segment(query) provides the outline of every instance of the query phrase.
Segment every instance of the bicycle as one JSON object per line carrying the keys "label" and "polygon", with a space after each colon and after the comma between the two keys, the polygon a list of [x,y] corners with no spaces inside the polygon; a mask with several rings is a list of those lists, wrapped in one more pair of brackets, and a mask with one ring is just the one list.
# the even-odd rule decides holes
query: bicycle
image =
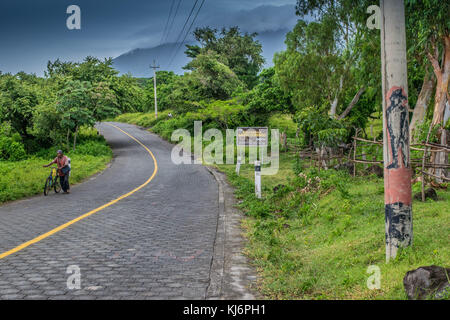
{"label": "bicycle", "polygon": [[61,186],[59,180],[59,176],[57,175],[58,169],[55,167],[51,167],[51,171],[49,176],[48,177],[45,182],[44,191],[44,195],[47,196],[52,188],[54,189],[55,193],[59,193],[61,190]]}

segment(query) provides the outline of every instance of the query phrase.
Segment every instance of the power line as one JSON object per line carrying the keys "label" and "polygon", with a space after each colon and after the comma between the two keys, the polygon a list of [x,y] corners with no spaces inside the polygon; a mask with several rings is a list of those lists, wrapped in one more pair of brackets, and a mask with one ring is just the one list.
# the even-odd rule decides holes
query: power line
{"label": "power line", "polygon": [[[199,0],[195,0],[195,2],[183,26],[183,27],[176,40],[175,43],[177,43],[179,42],[188,23],[192,15]],[[171,62],[169,64],[169,68],[172,62],[174,57],[172,56]],[[177,50],[176,48],[175,52]]]}
{"label": "power line", "polygon": [[172,0],[172,2],[170,8],[169,14],[166,22],[164,30],[161,37],[160,44],[158,45],[161,45],[163,41],[164,37],[166,34],[170,19],[170,18],[172,14],[175,2],[175,0]]}
{"label": "power line", "polygon": [[169,68],[178,53],[180,49],[183,45],[185,43],[186,39],[190,32],[199,14],[199,13],[203,6],[206,0],[202,0],[202,1],[197,11],[195,16],[190,25],[184,37],[182,42],[180,43],[175,51],[175,53],[171,60],[169,64]]}
{"label": "power line", "polygon": [[183,0],[178,0],[178,3],[176,8],[175,13],[172,18],[172,20],[170,24],[170,26],[167,32],[165,39],[166,43],[168,41],[169,35],[171,32],[173,28],[174,22],[175,20],[180,7],[181,1]]}

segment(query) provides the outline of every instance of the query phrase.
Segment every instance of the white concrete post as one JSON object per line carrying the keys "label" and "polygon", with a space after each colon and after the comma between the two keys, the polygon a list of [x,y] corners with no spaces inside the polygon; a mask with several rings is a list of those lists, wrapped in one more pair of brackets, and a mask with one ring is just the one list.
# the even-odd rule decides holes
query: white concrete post
{"label": "white concrete post", "polygon": [[259,160],[255,161],[255,193],[257,198],[261,198],[261,164]]}

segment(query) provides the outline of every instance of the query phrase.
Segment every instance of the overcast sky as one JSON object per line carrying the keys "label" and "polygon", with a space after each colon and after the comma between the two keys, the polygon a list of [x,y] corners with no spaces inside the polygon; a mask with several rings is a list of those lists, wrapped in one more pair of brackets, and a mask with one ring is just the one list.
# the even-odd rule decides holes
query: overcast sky
{"label": "overcast sky", "polygon": [[[160,44],[163,31],[167,21],[172,0],[1,0],[0,7],[0,71],[15,73],[19,71],[32,72],[42,75],[48,60],[59,58],[63,60],[79,60],[88,55],[102,57],[116,57],[132,49],[153,47]],[[294,10],[295,0],[206,0],[194,26],[226,26],[239,25],[243,31],[254,32],[273,31],[286,28],[291,29],[297,20]],[[171,32],[163,42],[174,42],[177,38],[195,1],[196,0],[181,0],[181,4]],[[74,3],[81,8],[81,30],[68,30],[66,26],[66,8]],[[178,0],[174,0],[176,9]],[[202,1],[198,0],[197,8]]]}

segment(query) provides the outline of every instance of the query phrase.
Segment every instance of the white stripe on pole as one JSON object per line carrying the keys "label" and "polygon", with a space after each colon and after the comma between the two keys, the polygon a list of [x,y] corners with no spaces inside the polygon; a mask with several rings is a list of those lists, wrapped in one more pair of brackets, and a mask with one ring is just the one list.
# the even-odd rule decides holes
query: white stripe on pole
{"label": "white stripe on pole", "polygon": [[261,164],[259,160],[255,161],[255,193],[257,198],[261,198]]}

